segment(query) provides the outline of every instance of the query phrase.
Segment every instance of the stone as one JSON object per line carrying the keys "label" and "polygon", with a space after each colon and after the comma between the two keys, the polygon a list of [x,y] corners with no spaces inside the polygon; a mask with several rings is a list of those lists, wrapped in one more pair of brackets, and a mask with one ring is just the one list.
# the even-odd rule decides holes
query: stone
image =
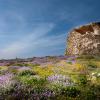
{"label": "stone", "polygon": [[92,23],[85,25],[79,27],[74,29],[70,32],[69,33],[67,40],[67,47],[65,53],[65,55],[100,55],[100,22],[94,22],[96,23]]}

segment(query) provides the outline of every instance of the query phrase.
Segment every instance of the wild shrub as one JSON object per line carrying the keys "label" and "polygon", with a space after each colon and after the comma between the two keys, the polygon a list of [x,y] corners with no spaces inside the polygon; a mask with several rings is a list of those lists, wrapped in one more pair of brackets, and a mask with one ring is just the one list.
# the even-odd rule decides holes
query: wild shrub
{"label": "wild shrub", "polygon": [[36,77],[37,76],[32,74],[34,73],[30,71],[25,71],[16,76],[16,80],[17,80],[26,86],[33,87],[33,86],[36,87],[40,86],[40,87],[44,85],[46,85],[44,84],[48,81],[44,78],[42,78],[38,76]]}
{"label": "wild shrub", "polygon": [[92,69],[97,68],[97,64],[96,61],[88,61],[87,64],[88,69],[89,68],[94,68]]}
{"label": "wild shrub", "polygon": [[78,78],[78,84],[82,85],[86,85],[88,81],[86,75],[79,75]]}
{"label": "wild shrub", "polygon": [[36,73],[31,70],[24,70],[20,72],[19,73],[20,76],[31,75],[35,75]]}
{"label": "wild shrub", "polygon": [[78,59],[90,59],[88,60],[93,59],[96,58],[92,55],[81,55],[76,58]]}
{"label": "wild shrub", "polygon": [[81,91],[76,87],[72,86],[68,86],[70,87],[67,87],[63,89],[62,90],[62,94],[67,95],[65,96],[70,97],[74,98],[80,95]]}

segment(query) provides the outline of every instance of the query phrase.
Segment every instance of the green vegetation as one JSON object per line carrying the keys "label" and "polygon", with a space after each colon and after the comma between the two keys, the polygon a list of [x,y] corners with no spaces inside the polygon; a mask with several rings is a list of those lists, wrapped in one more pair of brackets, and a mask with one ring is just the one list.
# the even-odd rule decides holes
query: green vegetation
{"label": "green vegetation", "polygon": [[[17,64],[15,67],[14,64],[10,66],[0,66],[0,72],[2,72],[0,76],[0,99],[13,100],[20,100],[24,99],[37,100],[99,100],[100,98],[100,61],[98,58],[100,57],[93,57],[89,56],[87,57],[83,56],[74,59],[70,58],[70,64],[69,62],[69,58],[68,61],[64,60],[60,60],[59,62],[53,63],[53,62],[45,64],[32,64],[30,63],[26,64],[26,66],[22,64]],[[51,56],[50,60],[50,62],[52,58]]]}

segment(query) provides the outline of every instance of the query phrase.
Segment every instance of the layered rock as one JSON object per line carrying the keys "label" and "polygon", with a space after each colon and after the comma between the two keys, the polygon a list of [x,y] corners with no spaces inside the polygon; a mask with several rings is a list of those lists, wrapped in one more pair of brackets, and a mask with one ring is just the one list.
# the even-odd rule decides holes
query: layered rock
{"label": "layered rock", "polygon": [[100,22],[94,22],[96,23],[91,23],[87,25],[82,26],[74,29],[69,33],[67,40],[67,48],[65,54],[68,55],[85,55],[83,54],[88,55],[100,55]]}

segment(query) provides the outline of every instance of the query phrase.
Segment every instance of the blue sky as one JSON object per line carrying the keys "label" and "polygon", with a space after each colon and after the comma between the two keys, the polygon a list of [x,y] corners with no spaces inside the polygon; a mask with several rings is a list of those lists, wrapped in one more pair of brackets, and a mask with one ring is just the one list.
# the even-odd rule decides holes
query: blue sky
{"label": "blue sky", "polygon": [[66,47],[66,38],[69,30],[70,31],[74,27],[89,23],[89,22],[100,21],[100,0],[0,0],[0,59],[4,58],[27,57],[39,56],[56,55],[63,55]]}

